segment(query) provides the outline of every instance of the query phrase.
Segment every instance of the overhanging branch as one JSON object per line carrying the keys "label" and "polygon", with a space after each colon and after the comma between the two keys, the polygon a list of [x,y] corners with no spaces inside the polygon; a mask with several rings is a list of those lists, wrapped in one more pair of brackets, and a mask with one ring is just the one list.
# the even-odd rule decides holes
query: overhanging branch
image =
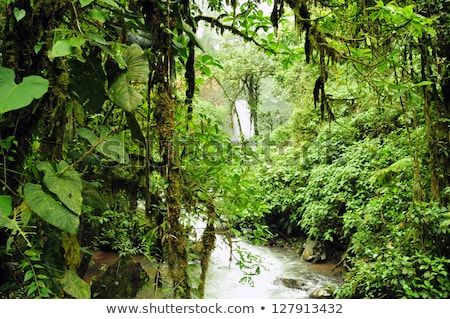
{"label": "overhanging branch", "polygon": [[196,16],[195,19],[196,22],[203,21],[212,25],[220,29],[222,32],[226,30],[227,31],[242,38],[246,41],[254,43],[256,45],[266,51],[276,54],[276,53],[273,49],[266,47],[260,43],[254,38],[244,33],[235,27],[228,25],[224,24],[216,18],[212,17],[204,16]]}

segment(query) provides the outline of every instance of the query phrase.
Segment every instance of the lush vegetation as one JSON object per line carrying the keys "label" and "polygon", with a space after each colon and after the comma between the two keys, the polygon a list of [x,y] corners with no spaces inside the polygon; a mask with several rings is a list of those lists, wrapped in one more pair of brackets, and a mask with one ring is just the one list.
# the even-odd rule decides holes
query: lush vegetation
{"label": "lush vegetation", "polygon": [[[115,251],[122,256],[143,255],[156,264],[154,287],[170,284],[170,296],[182,298],[203,298],[209,259],[214,248],[217,232],[227,237],[244,236],[260,244],[272,237],[317,239],[330,248],[344,251],[340,264],[346,267],[345,283],[334,292],[340,298],[447,298],[450,294],[450,212],[450,165],[448,161],[450,110],[449,48],[450,40],[449,1],[308,1],[270,0],[270,10],[261,10],[259,1],[207,1],[203,9],[192,1],[124,0],[11,0],[1,1],[0,76],[0,188],[0,295],[5,298],[91,298],[91,285],[83,279],[93,251]],[[230,141],[237,99],[247,99],[256,135],[250,140]],[[259,271],[254,258],[239,250],[236,255],[247,282]],[[192,235],[193,223],[200,220],[207,226],[200,239]],[[158,268],[167,265],[167,274]]]}

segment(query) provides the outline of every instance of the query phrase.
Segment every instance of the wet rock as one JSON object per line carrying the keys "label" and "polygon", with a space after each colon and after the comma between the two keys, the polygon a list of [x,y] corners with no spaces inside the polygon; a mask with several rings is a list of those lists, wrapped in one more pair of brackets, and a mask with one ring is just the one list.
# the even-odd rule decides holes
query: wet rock
{"label": "wet rock", "polygon": [[297,289],[301,289],[305,286],[305,282],[304,281],[300,279],[288,278],[276,278],[274,282],[275,285],[282,285],[288,288]]}
{"label": "wet rock", "polygon": [[100,299],[127,299],[134,298],[140,290],[148,281],[148,276],[139,263],[135,262],[131,257],[120,257],[115,262],[108,266],[107,270],[101,275],[99,277],[95,278],[91,287],[91,291],[93,298]]}
{"label": "wet rock", "polygon": [[302,253],[301,256],[303,260],[314,263],[326,260],[327,256],[326,255],[325,249],[321,242],[308,238],[307,242],[303,245],[304,248]]}
{"label": "wet rock", "polygon": [[329,287],[321,287],[316,289],[309,294],[309,297],[315,299],[329,299],[333,298],[333,290]]}

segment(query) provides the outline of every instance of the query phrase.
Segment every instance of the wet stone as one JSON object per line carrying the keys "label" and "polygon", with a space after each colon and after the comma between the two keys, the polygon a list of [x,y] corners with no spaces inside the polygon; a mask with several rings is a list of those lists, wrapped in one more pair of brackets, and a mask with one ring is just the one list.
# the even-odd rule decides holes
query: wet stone
{"label": "wet stone", "polygon": [[305,286],[305,282],[304,281],[300,279],[288,278],[276,278],[274,282],[275,285],[282,285],[288,288],[297,289],[301,289]]}

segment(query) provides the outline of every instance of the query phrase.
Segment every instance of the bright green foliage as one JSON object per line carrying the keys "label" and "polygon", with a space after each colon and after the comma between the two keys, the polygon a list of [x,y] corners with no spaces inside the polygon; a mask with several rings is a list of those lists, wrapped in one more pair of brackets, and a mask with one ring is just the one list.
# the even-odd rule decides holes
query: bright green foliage
{"label": "bright green foliage", "polygon": [[81,195],[82,189],[82,181],[76,171],[70,170],[59,176],[58,173],[69,166],[65,161],[62,161],[57,164],[57,172],[49,162],[40,162],[36,164],[38,170],[44,172],[43,182],[49,191],[56,195],[61,202],[74,213],[79,216],[81,213],[83,199]]}
{"label": "bright green foliage", "polygon": [[3,195],[0,200],[0,228],[4,228],[11,234],[7,240],[6,245],[6,252],[10,252],[12,248],[12,244],[16,235],[20,235],[29,247],[32,246],[31,242],[29,241],[28,236],[34,234],[29,230],[28,226],[31,216],[31,211],[25,207],[21,206],[15,209],[12,208],[12,197]]}
{"label": "bright green foliage", "polygon": [[[127,211],[118,211],[108,210],[102,211],[100,216],[94,214],[87,209],[85,216],[89,224],[95,233],[95,235],[89,244],[92,250],[110,250],[118,252],[121,255],[127,255],[148,254],[154,247],[154,241],[155,237],[151,229],[142,212],[137,212],[131,216]],[[125,206],[124,202],[122,205]]]}
{"label": "bright green foliage", "polygon": [[79,218],[59,203],[50,195],[44,192],[41,186],[31,183],[27,183],[24,188],[24,197],[31,210],[47,222],[60,229],[69,233],[73,234],[77,233],[79,225]]}
{"label": "bright green foliage", "polygon": [[[270,158],[271,162],[262,164],[258,169],[256,177],[260,185],[257,195],[259,199],[266,207],[269,213],[264,216],[263,220],[272,230],[289,237],[301,234],[301,229],[297,224],[300,217],[296,210],[301,206],[302,198],[302,188],[304,187],[306,177],[301,167],[301,163],[300,152],[295,150],[288,150],[284,156],[275,154]],[[272,154],[277,150],[271,149]]]}
{"label": "bright green foliage", "polygon": [[[36,1],[7,1],[11,7],[0,40],[2,63],[16,69],[0,68],[0,139],[1,171],[0,226],[7,235],[0,248],[1,268],[6,270],[6,279],[0,278],[0,292],[15,297],[90,297],[89,286],[81,280],[80,249],[108,249],[123,255],[144,254],[158,263],[168,262],[176,296],[201,297],[205,279],[198,276],[199,270],[205,275],[217,230],[231,243],[232,236],[243,236],[260,244],[272,236],[310,236],[325,243],[328,248],[338,247],[345,251],[343,262],[347,270],[344,286],[337,290],[338,297],[381,298],[448,298],[450,263],[448,161],[448,28],[447,1],[382,2],[343,1],[276,1],[270,17],[252,3],[208,1],[211,17],[193,2],[151,1],[120,1],[116,0]],[[261,110],[265,76],[278,82],[276,94],[296,107],[289,121],[280,125],[268,141],[255,137],[257,148],[245,143],[234,145],[223,131],[237,98],[248,98],[255,127],[260,134],[272,129],[276,105],[262,115]],[[209,45],[196,35],[202,21],[224,35],[227,31],[247,42],[235,41],[228,47],[216,39]],[[252,283],[251,278],[261,272],[261,260],[238,248],[236,262],[244,273],[243,282]],[[194,94],[217,86],[224,94],[212,104],[196,100]],[[204,220],[214,236],[197,238],[190,233],[191,223]],[[203,86],[197,74],[216,79],[210,87]],[[291,32],[292,20],[283,18],[284,13],[292,13],[299,36]],[[21,267],[14,269],[2,261],[7,258]],[[43,96],[34,109],[24,107]],[[206,48],[215,46],[223,52],[209,52]],[[15,84],[15,74],[19,75],[23,82]]]}
{"label": "bright green foliage", "polygon": [[135,87],[138,84],[146,84],[148,80],[149,72],[148,60],[143,50],[137,44],[133,44],[127,48],[123,54],[124,67],[125,69],[118,77],[109,89],[109,93],[113,102],[115,103],[126,111],[131,112],[135,110],[140,104],[143,98],[143,97]]}
{"label": "bright green foliage", "polygon": [[20,264],[20,267],[24,274],[23,282],[26,286],[25,294],[27,298],[34,298],[38,299],[43,298],[49,298],[54,295],[53,291],[49,288],[46,282],[49,278],[44,272],[45,267],[42,264],[42,258],[40,253],[34,249],[28,249],[23,252],[23,259]]}
{"label": "bright green foliage", "polygon": [[15,83],[15,75],[14,70],[0,66],[0,96],[2,97],[0,101],[0,115],[10,111],[19,109],[29,105],[34,99],[39,99],[47,92],[49,84],[48,80],[36,75],[24,77],[22,83],[18,84]]}
{"label": "bright green foliage", "polygon": [[25,17],[26,13],[26,11],[22,9],[18,9],[16,6],[13,10],[14,17],[16,18],[16,21],[20,21],[21,20]]}
{"label": "bright green foliage", "polygon": [[5,195],[0,195],[0,215],[4,216],[5,217],[9,217],[12,212],[12,200],[11,196]]}

